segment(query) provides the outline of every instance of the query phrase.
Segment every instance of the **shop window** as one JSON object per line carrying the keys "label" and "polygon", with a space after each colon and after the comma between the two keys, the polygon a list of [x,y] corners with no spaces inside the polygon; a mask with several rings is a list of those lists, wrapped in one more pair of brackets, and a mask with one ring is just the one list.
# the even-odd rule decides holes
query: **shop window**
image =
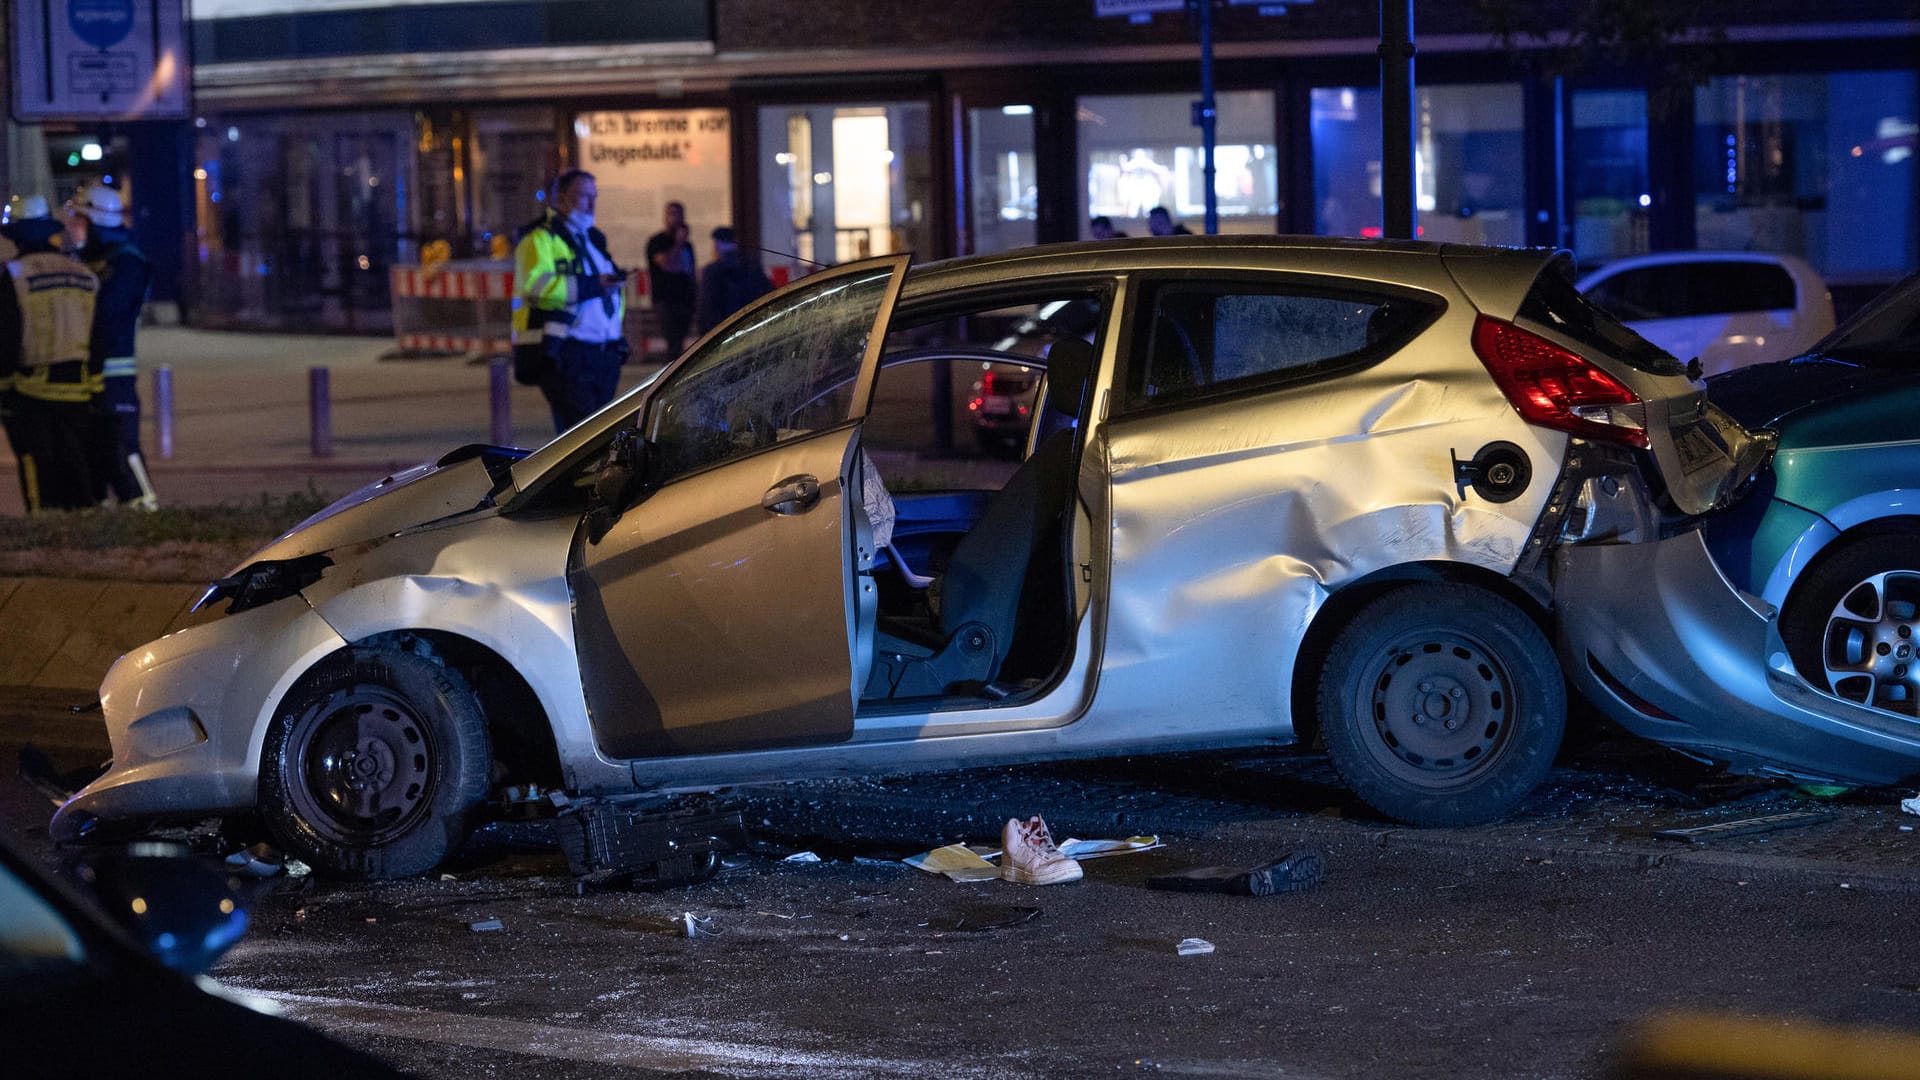
{"label": "shop window", "polygon": [[971,254],[989,254],[1035,243],[1038,201],[1032,108],[1026,105],[968,109],[969,185],[972,242]]}
{"label": "shop window", "polygon": [[553,113],[547,109],[477,110],[471,119],[470,181],[473,200],[472,247],[475,257],[509,259],[517,230],[538,219],[543,209],[544,187],[557,172],[559,158]]}
{"label": "shop window", "polygon": [[[1418,236],[1424,240],[1515,245],[1525,242],[1523,170],[1518,167],[1524,156],[1522,91],[1517,83],[1430,86],[1415,90],[1415,180]],[[1310,123],[1313,150],[1316,233],[1337,236],[1380,236],[1382,232],[1382,128],[1379,90],[1357,87],[1331,87],[1311,90]]]}
{"label": "shop window", "polygon": [[935,186],[931,154],[930,109],[922,103],[852,103],[832,105],[765,106],[759,112],[762,159],[758,166],[762,237],[767,269],[777,284],[804,273],[813,264],[835,264],[865,257],[911,251],[924,257],[935,251],[932,214]]}
{"label": "shop window", "polygon": [[1583,265],[1594,265],[1649,250],[1648,224],[1652,198],[1649,185],[1646,93],[1640,90],[1575,91],[1571,101],[1572,131],[1567,148],[1566,171],[1567,194],[1572,212],[1572,247]]}
{"label": "shop window", "polygon": [[578,151],[577,164],[594,175],[598,194],[596,225],[606,236],[613,259],[622,267],[644,268],[648,240],[663,228],[665,205],[671,201],[683,204],[697,266],[705,266],[716,258],[710,234],[716,226],[732,225],[731,114],[724,107],[593,112],[576,115],[573,125]]}
{"label": "shop window", "polygon": [[1834,283],[1884,281],[1916,269],[1916,112],[1916,75],[1911,71],[1722,77],[1695,91],[1695,225],[1697,245],[1704,249],[1756,250],[1802,255]]}
{"label": "shop window", "polygon": [[[1157,206],[1166,206],[1174,222],[1200,233],[1207,204],[1200,131],[1191,124],[1191,94],[1085,96],[1078,100],[1077,126],[1081,174],[1086,180],[1080,203],[1080,236],[1087,237],[1090,218],[1107,216],[1119,231],[1136,236],[1148,235],[1147,215]],[[1265,91],[1216,93],[1215,188],[1220,233],[1274,233],[1278,224],[1278,154],[1274,142],[1274,95]]]}

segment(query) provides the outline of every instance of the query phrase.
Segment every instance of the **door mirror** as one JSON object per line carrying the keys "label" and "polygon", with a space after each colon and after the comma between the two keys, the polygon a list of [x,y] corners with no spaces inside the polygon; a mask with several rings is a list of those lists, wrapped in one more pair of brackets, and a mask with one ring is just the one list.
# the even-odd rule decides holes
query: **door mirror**
{"label": "door mirror", "polygon": [[646,482],[649,444],[636,428],[624,427],[617,431],[609,444],[605,458],[591,489],[586,522],[588,541],[597,545],[627,508],[636,500]]}

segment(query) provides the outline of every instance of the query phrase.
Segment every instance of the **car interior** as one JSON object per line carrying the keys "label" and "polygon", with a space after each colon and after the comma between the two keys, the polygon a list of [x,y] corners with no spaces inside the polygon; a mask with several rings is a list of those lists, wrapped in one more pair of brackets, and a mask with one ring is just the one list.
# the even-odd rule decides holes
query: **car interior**
{"label": "car interior", "polygon": [[[1085,534],[1074,482],[1089,382],[1098,356],[1084,302],[1077,300],[1071,327],[1029,317],[990,349],[966,344],[994,319],[944,317],[938,326],[959,328],[929,344],[924,325],[891,334],[880,385],[863,437],[862,487],[885,501],[864,511],[878,532],[873,573],[878,598],[872,617],[870,662],[860,710],[965,708],[986,701],[1024,700],[1047,686],[1068,663],[1078,600],[1074,541]],[[1009,475],[990,456],[971,461],[972,485],[950,468],[946,476],[964,481],[953,487],[915,482],[911,472],[942,464],[941,452],[890,453],[888,433],[901,427],[893,409],[911,415],[926,406],[911,393],[889,395],[888,386],[903,384],[908,359],[928,364],[948,383],[943,367],[991,365],[997,363],[1045,369],[1045,381],[1024,440],[1024,457]],[[946,458],[966,460],[964,449]]]}

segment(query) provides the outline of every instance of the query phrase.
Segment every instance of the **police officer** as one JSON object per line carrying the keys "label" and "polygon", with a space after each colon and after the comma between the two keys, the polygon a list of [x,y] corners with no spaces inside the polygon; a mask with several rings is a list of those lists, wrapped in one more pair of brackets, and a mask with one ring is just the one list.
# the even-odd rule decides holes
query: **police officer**
{"label": "police officer", "polygon": [[126,205],[119,191],[96,181],[83,189],[67,207],[67,245],[97,276],[100,284],[90,339],[90,357],[102,376],[94,387],[96,418],[90,467],[95,502],[104,504],[110,499],[151,512],[159,505],[140,445],[140,404],[137,387],[135,339],[150,277],[150,263],[134,243],[125,222]]}
{"label": "police officer", "polygon": [[556,179],[552,204],[540,223],[528,230],[516,246],[513,312],[516,378],[539,385],[550,406],[557,433],[565,431],[612,399],[628,349],[623,337],[625,272],[617,267],[607,249],[605,236],[593,225],[597,188],[593,175],[577,168]]}
{"label": "police officer", "polygon": [[89,269],[57,248],[62,226],[48,215],[45,199],[24,200],[19,216],[1,227],[19,251],[5,266],[6,285],[0,287],[0,380],[12,379],[13,388],[8,426],[20,462],[23,500],[30,513],[43,509],[78,509],[94,506],[88,462],[94,413],[90,401],[99,368],[91,363],[89,347],[98,279]]}

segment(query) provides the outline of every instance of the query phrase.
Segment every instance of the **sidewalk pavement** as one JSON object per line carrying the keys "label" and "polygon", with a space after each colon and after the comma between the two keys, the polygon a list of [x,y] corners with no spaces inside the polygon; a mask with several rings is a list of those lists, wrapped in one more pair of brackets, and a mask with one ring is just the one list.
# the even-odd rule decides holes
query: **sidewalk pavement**
{"label": "sidewalk pavement", "polygon": [[[143,445],[162,505],[208,505],[316,490],[336,496],[467,443],[488,441],[490,425],[489,366],[466,358],[384,359],[396,352],[392,338],[285,335],[146,326],[139,339]],[[539,389],[513,384],[510,397],[512,444],[533,448],[552,437],[551,416]],[[317,459],[310,451],[309,368],[329,370],[333,455]],[[153,373],[162,366],[171,369],[174,401],[173,455],[163,459],[158,442]],[[11,452],[0,439],[0,515],[23,513]],[[621,382],[624,391],[655,368],[629,365]]]}

